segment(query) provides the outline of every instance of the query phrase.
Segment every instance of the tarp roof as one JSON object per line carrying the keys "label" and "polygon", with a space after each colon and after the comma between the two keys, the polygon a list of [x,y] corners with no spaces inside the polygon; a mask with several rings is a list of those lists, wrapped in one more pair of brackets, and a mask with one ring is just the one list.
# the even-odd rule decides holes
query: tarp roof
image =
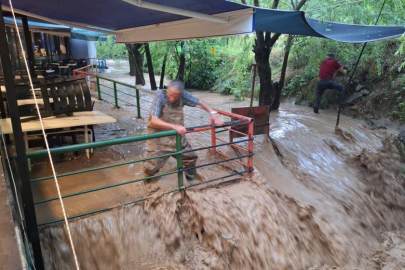
{"label": "tarp roof", "polygon": [[[194,18],[138,7],[121,0],[71,0],[67,1],[43,0],[12,0],[13,5],[17,12],[37,15],[64,23],[70,23],[79,24],[95,31],[102,28],[112,30],[117,37],[117,42],[130,43],[185,39],[200,38],[250,33],[256,30],[289,34],[327,38],[338,41],[355,43],[373,41],[389,38],[402,35],[405,30],[404,26],[374,26],[354,25],[320,21],[306,18],[304,12],[296,11],[271,10],[251,7],[222,0],[147,0],[147,2],[184,10],[220,17],[227,19],[227,23],[221,23]],[[8,0],[2,0],[3,7],[8,5]]]}
{"label": "tarp roof", "polygon": [[336,41],[353,43],[357,43],[375,41],[395,37],[404,34],[405,28],[402,26],[373,26],[327,22],[323,22],[318,20],[307,18],[305,17],[305,13],[300,11],[289,11],[273,10],[256,8],[255,13],[255,30],[262,31],[267,31],[287,34],[328,38]]}
{"label": "tarp roof", "polygon": [[[66,26],[48,23],[34,20],[29,20],[29,26],[30,30],[34,32],[42,32],[58,36],[67,36],[78,39],[87,40],[91,40],[96,41],[101,36],[105,36],[107,35],[98,32],[80,29],[78,28],[73,28]],[[14,27],[14,20],[10,17],[4,17],[4,22],[5,20],[6,25]],[[21,19],[17,18],[17,22],[18,26],[22,28],[22,24]]]}

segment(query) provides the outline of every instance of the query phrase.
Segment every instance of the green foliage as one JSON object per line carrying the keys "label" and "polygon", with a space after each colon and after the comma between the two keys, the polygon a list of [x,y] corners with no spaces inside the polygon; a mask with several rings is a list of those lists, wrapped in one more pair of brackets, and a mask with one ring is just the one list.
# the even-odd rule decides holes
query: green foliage
{"label": "green foliage", "polygon": [[396,90],[394,94],[395,96],[395,102],[396,104],[391,113],[392,118],[397,119],[401,122],[405,124],[405,75],[402,75],[392,82],[391,87]]}
{"label": "green foliage", "polygon": [[212,91],[225,94],[233,94],[236,99],[242,99],[245,97],[250,95],[251,84],[253,75],[252,67],[254,55],[251,48],[252,48],[253,36],[245,36],[243,37],[229,37],[227,41],[223,46],[219,47],[221,54],[222,61],[216,71],[218,79]]}
{"label": "green foliage", "polygon": [[101,59],[110,59],[119,60],[128,59],[128,55],[127,50],[124,44],[118,44],[117,45],[115,36],[111,35],[106,38],[100,38],[96,43],[97,56]]}
{"label": "green foliage", "polygon": [[[352,44],[340,43],[325,39],[318,39],[306,37],[297,38],[291,52],[289,64],[290,72],[293,71],[294,75],[287,79],[284,96],[299,96],[298,103],[307,99],[312,104],[315,99],[311,93],[315,91],[319,68],[322,61],[327,58],[327,52],[332,51],[337,52],[337,59],[344,68],[348,69],[349,75],[353,70],[363,44]],[[354,77],[354,82],[363,84],[370,87],[383,80],[391,80],[397,76],[399,67],[402,63],[401,57],[393,55],[400,43],[398,39],[391,39],[367,44]],[[323,98],[322,105],[328,107],[332,104],[337,104],[338,100],[336,95],[332,94],[326,94]],[[334,78],[345,85],[347,84],[348,78],[337,73]],[[349,87],[346,95],[350,95],[354,89]]]}
{"label": "green foliage", "polygon": [[216,50],[218,50],[221,43],[221,39],[205,39],[203,40],[199,40],[189,41],[187,48],[188,54],[186,58],[186,67],[188,72],[186,72],[186,82],[187,86],[191,88],[204,89],[209,89],[213,86],[217,79],[216,70],[221,60],[220,53],[219,51],[212,55],[210,51],[212,47],[217,47]]}
{"label": "green foliage", "polygon": [[[217,79],[216,71],[221,60],[220,56],[217,51],[213,56],[210,52],[212,46],[217,50],[223,41],[222,39],[205,39],[203,40],[196,40],[184,41],[184,46],[181,53],[185,54],[185,83],[188,88],[203,89],[210,89],[214,84]],[[154,70],[160,74],[164,57],[167,56],[165,77],[171,79],[175,79],[177,76],[180,58],[180,54],[175,47],[180,46],[180,42],[161,42],[157,43],[151,43],[150,47],[153,60]]]}
{"label": "green foliage", "polygon": [[[238,100],[250,95],[252,79],[252,67],[254,55],[251,49],[256,37],[252,35],[185,41],[182,52],[185,56],[185,82],[188,88],[205,89],[225,94],[233,94]],[[351,72],[363,44],[350,44],[312,37],[294,37],[293,45],[291,50],[283,97],[296,96],[297,102],[308,101],[312,104],[315,99],[315,88],[320,64],[329,51],[336,51],[339,62]],[[369,43],[366,48],[355,77],[357,82],[370,85],[386,79],[395,77],[405,66],[403,55],[405,48],[405,37],[400,41],[396,39],[386,41]],[[328,0],[309,0],[303,8],[309,18],[346,23],[374,24],[382,4],[381,0],[348,1]],[[170,80],[177,77],[180,55],[176,48],[180,41],[150,43],[150,47],[155,73],[160,74],[163,62],[166,56],[166,68],[165,77]],[[405,14],[405,0],[387,0],[384,10],[379,21],[379,25],[404,25],[403,14]],[[114,36],[108,36],[105,40],[97,42],[97,51],[99,58],[127,59],[127,52],[124,45],[116,44]],[[278,80],[283,59],[286,36],[281,36],[272,50],[270,58],[273,80]],[[336,94],[326,92],[320,105],[327,107],[337,102]],[[292,10],[292,4],[296,5],[299,0],[279,1],[279,9]],[[269,8],[273,4],[273,0],[259,0],[260,7]],[[392,114],[399,118],[401,113],[400,101]],[[259,79],[257,75],[256,84],[256,98],[259,90]],[[254,0],[246,0],[247,5],[254,5]],[[215,48],[216,53],[211,56],[210,51],[211,47]],[[337,79],[344,83],[347,78],[340,77]],[[240,0],[232,0],[240,4]],[[392,54],[397,51],[396,55]]]}
{"label": "green foliage", "polygon": [[[397,51],[395,55],[397,56],[401,56],[404,55],[405,51],[405,35],[402,35],[401,40],[402,42]],[[405,69],[405,61],[403,61],[403,62],[398,69],[398,72],[400,72]]]}

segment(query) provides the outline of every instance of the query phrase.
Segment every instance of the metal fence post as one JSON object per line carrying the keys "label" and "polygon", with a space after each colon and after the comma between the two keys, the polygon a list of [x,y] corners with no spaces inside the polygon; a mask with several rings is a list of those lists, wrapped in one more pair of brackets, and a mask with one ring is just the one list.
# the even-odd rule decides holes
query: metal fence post
{"label": "metal fence post", "polygon": [[[216,144],[216,139],[215,126],[214,122],[212,122],[213,126],[211,130],[211,140],[212,146],[215,146]],[[211,151],[212,151],[212,154],[216,154],[217,150],[216,152],[216,147],[213,147]]]}
{"label": "metal fence post", "polygon": [[183,186],[183,174],[182,167],[183,169],[182,151],[182,137],[180,134],[176,134],[176,151],[179,152],[181,152],[176,155],[177,159],[177,168],[179,172],[178,173],[178,188],[184,187]]}
{"label": "metal fence post", "polygon": [[[254,134],[254,123],[252,119],[248,127],[248,133],[250,141],[248,142],[248,146],[249,154],[253,154],[254,148],[253,144]],[[253,167],[253,156],[249,156],[248,159],[248,169],[251,171],[248,173],[248,177],[252,177],[253,175],[253,171],[252,173]]]}
{"label": "metal fence post", "polygon": [[138,118],[141,118],[140,103],[140,98],[139,91],[140,90],[136,89],[136,93],[137,107],[137,112]]}
{"label": "metal fence post", "polygon": [[116,82],[113,82],[114,93],[115,105],[116,108],[119,108],[118,104],[117,89]]}
{"label": "metal fence post", "polygon": [[98,93],[98,100],[102,100],[101,96],[101,92],[99,78],[100,77],[96,76],[97,89]]}

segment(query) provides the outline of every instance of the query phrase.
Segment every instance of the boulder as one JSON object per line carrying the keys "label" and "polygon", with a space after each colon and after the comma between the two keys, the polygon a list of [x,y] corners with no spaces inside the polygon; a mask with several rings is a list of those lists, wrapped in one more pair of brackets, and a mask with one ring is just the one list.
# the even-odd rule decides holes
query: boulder
{"label": "boulder", "polygon": [[403,130],[399,132],[398,139],[400,141],[403,143],[405,143],[405,130]]}
{"label": "boulder", "polygon": [[370,93],[371,92],[365,89],[363,89],[359,92],[363,95],[369,95]]}
{"label": "boulder", "polygon": [[357,86],[355,90],[357,92],[358,92],[365,88],[365,86],[360,84],[358,85]]}
{"label": "boulder", "polygon": [[362,93],[356,92],[352,94],[346,101],[347,104],[353,104],[356,100],[360,99],[363,95]]}

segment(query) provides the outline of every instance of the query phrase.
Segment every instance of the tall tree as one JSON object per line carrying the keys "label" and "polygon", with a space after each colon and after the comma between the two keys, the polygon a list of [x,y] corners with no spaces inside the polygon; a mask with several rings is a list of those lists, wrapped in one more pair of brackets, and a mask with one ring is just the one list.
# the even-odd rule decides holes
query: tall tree
{"label": "tall tree", "polygon": [[293,42],[293,36],[289,35],[285,46],[285,50],[284,54],[282,67],[280,76],[280,80],[276,83],[274,84],[275,88],[275,97],[273,102],[271,106],[271,110],[277,110],[279,109],[281,96],[285,81],[285,76],[286,74],[288,61],[290,52]]}
{"label": "tall tree", "polygon": [[184,45],[184,41],[181,41],[180,44],[181,51],[179,57],[179,66],[178,70],[177,79],[184,81],[185,69],[185,58]]}
{"label": "tall tree", "polygon": [[[273,85],[271,78],[271,69],[269,61],[272,49],[279,38],[281,34],[277,33],[272,34],[267,32],[260,31],[256,31],[256,37],[255,42],[253,47],[253,51],[255,54],[255,60],[258,66],[258,72],[260,80],[259,101],[259,105],[268,105],[272,106],[275,99],[276,94],[276,90],[277,84]],[[301,9],[302,7],[308,0],[300,0],[300,2],[297,0],[291,0],[292,8],[297,11]],[[279,4],[279,0],[274,0],[271,9],[277,9]],[[254,0],[254,4],[256,7],[260,7],[259,0]]]}
{"label": "tall tree", "polygon": [[162,65],[160,77],[160,81],[159,88],[162,89],[164,88],[164,79],[166,66],[167,56],[167,52],[164,56],[163,62]]}
{"label": "tall tree", "polygon": [[152,59],[150,52],[149,45],[147,42],[145,45],[145,51],[147,62],[149,76],[150,80],[151,88],[153,90],[157,90],[157,87],[154,74]]}
{"label": "tall tree", "polygon": [[144,54],[140,52],[142,48],[142,44],[126,44],[126,46],[128,53],[130,68],[130,74],[131,76],[135,76],[135,84],[138,85],[145,85],[145,82],[143,70]]}

